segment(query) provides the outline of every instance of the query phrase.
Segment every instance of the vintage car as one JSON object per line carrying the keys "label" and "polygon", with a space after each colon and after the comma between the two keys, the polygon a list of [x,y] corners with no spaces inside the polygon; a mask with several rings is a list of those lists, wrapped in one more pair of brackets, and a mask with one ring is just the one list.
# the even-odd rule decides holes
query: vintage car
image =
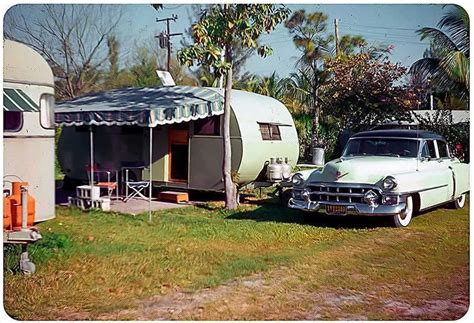
{"label": "vintage car", "polygon": [[394,129],[396,130],[378,130],[363,132],[354,135],[348,140],[341,158],[329,162],[320,170],[296,173],[292,178],[293,185],[292,196],[288,203],[290,208],[335,215],[388,216],[393,220],[393,224],[398,227],[406,227],[410,222],[414,213],[447,203],[456,208],[461,208],[465,205],[466,194],[469,190],[469,165],[461,162],[450,154],[446,140],[441,136],[429,131]]}

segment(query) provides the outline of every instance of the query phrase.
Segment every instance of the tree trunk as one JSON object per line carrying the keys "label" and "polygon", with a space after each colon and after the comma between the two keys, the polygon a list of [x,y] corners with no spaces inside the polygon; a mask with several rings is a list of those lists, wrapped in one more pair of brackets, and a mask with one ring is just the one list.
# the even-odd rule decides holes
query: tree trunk
{"label": "tree trunk", "polygon": [[[230,104],[232,84],[232,67],[227,71],[224,98],[224,114],[223,137],[224,150],[223,163],[223,174],[225,190],[225,205],[226,209],[233,209],[237,208],[236,193],[236,187],[232,180],[231,167],[231,151],[230,128],[230,121],[231,109]],[[225,60],[232,65],[232,50],[231,45],[225,46]]]}

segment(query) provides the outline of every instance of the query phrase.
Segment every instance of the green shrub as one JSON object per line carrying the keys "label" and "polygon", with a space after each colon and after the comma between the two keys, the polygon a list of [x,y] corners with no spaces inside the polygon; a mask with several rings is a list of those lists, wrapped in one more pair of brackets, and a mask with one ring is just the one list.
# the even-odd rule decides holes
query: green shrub
{"label": "green shrub", "polygon": [[469,122],[453,124],[453,118],[450,110],[438,110],[434,115],[420,115],[416,116],[419,123],[419,128],[422,129],[432,131],[443,136],[448,142],[451,152],[455,152],[455,148],[457,144],[462,144],[462,156],[457,156],[463,161],[469,163]]}

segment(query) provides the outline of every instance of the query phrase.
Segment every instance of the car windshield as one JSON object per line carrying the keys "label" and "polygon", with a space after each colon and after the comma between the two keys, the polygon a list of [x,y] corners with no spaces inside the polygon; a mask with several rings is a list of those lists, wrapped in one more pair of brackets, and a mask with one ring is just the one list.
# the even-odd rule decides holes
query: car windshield
{"label": "car windshield", "polygon": [[419,144],[419,141],[415,140],[407,139],[374,138],[373,138],[357,138],[349,140],[347,144],[342,157],[361,156],[370,155],[377,156],[411,157],[409,158],[417,157]]}

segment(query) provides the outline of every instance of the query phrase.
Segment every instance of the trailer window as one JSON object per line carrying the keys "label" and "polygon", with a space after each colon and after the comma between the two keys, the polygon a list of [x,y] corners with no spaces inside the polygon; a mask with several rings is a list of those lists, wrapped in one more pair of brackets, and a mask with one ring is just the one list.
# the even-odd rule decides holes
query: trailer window
{"label": "trailer window", "polygon": [[220,134],[220,116],[214,116],[210,118],[200,119],[195,121],[194,124],[194,134],[197,135],[202,135],[219,136]]}
{"label": "trailer window", "polygon": [[55,125],[54,114],[54,106],[55,102],[54,95],[48,94],[43,94],[40,99],[40,122],[42,127],[48,129],[53,129]]}
{"label": "trailer window", "polygon": [[23,116],[22,112],[16,111],[4,111],[4,131],[7,132],[17,132],[22,128],[23,120]]}
{"label": "trailer window", "polygon": [[260,123],[259,126],[260,126],[260,130],[262,137],[263,140],[281,140],[281,136],[279,128],[279,126],[274,124],[270,124]]}

